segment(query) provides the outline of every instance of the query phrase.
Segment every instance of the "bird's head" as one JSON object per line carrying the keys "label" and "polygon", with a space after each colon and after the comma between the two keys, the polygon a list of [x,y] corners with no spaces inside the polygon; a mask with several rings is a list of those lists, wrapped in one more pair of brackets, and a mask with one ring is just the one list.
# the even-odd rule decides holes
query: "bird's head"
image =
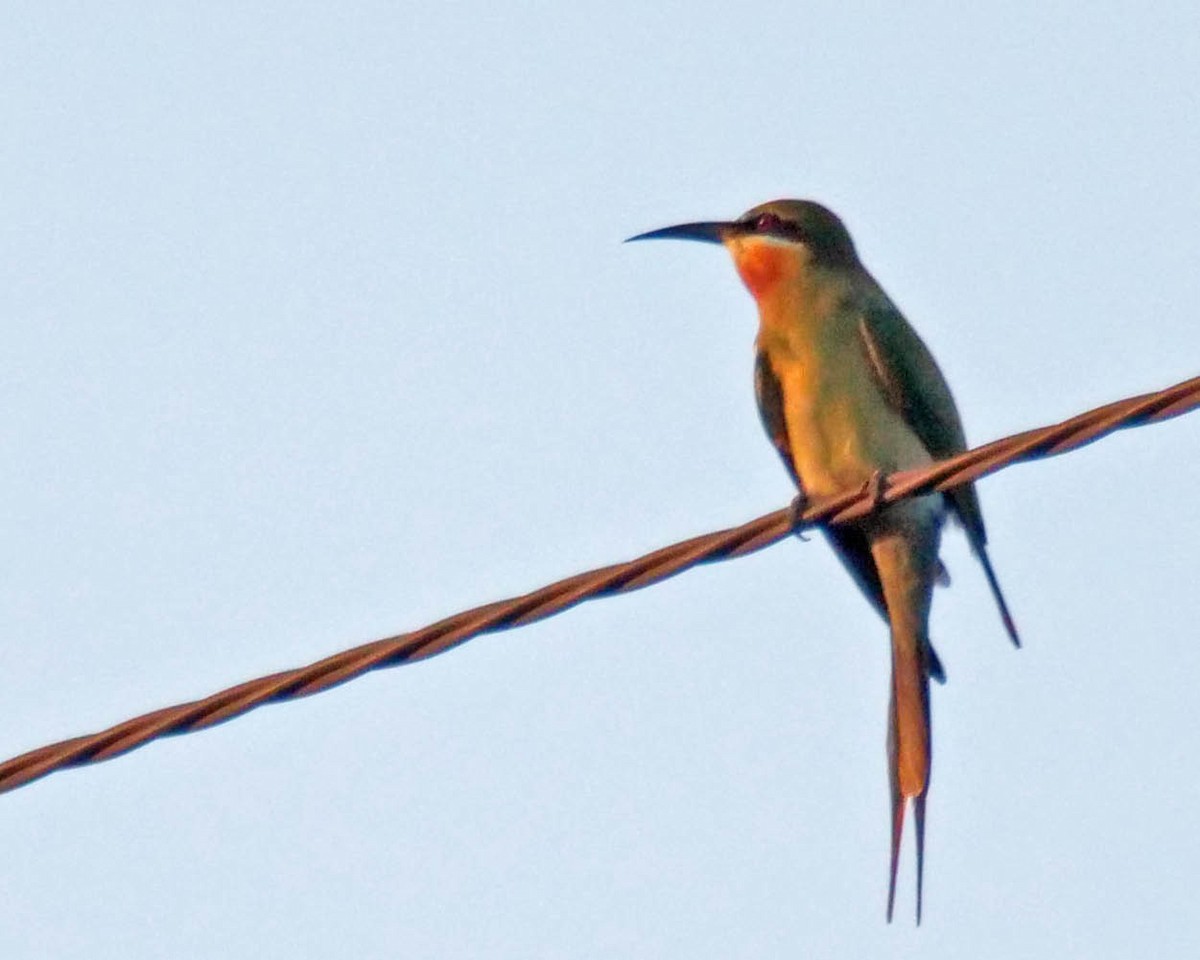
{"label": "bird's head", "polygon": [[722,244],[730,251],[740,276],[752,294],[760,301],[782,282],[799,279],[814,268],[847,269],[859,265],[852,238],[839,218],[826,207],[808,200],[776,200],[756,206],[735,220],[694,222],[658,229],[631,237],[629,241],[664,238],[686,239]]}

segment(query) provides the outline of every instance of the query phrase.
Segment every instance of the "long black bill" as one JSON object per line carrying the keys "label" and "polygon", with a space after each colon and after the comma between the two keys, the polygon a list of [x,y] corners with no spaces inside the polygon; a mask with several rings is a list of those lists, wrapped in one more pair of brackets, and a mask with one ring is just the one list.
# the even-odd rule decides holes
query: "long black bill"
{"label": "long black bill", "polygon": [[725,221],[688,223],[657,229],[628,238],[625,242],[653,239],[682,239],[721,244],[735,224]]}

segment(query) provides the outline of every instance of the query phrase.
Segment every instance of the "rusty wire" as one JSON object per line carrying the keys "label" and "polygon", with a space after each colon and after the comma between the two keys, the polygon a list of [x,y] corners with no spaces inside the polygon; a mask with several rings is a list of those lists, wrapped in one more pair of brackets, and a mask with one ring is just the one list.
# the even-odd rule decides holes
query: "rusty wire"
{"label": "rusty wire", "polygon": [[224,722],[265,704],[298,698],[320,692],[376,669],[404,664],[434,656],[481,634],[509,629],[543,619],[589,599],[640,589],[668,578],[698,564],[737,557],[768,547],[804,526],[852,521],[899,499],[969,483],[1011,464],[1052,456],[1079,448],[1115,430],[1168,419],[1200,407],[1199,376],[1157,392],[1113,402],[1054,425],[1003,438],[922,469],[898,472],[857,490],[806,504],[801,514],[785,507],[740,526],[689,539],[627,562],[579,574],[518,597],[464,611],[418,630],[363,644],[303,667],[251,680],[199,700],[150,712],[100,732],[37,748],[0,764],[0,792],[7,792],[60,769],[108,760],[160,737],[193,732]]}

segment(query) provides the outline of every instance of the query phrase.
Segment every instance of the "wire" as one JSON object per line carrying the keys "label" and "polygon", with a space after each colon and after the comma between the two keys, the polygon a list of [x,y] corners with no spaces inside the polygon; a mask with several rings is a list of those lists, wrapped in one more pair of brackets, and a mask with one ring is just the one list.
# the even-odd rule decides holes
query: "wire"
{"label": "wire", "polygon": [[355,647],[300,668],[254,679],[201,699],[144,714],[102,731],[41,747],[0,763],[0,792],[8,792],[61,769],[109,760],[160,737],[196,732],[245,714],[256,707],[315,694],[377,669],[414,662],[442,653],[481,634],[510,629],[552,616],[584,601],[648,587],[696,565],[742,556],[760,550],[807,526],[853,521],[897,500],[968,483],[1015,463],[1045,458],[1074,450],[1118,429],[1165,420],[1200,407],[1199,376],[1160,391],[1111,403],[1054,425],[1009,436],[924,468],[877,477],[859,490],[769,513],[742,525],[686,540],[627,562],[579,574],[521,596],[467,610],[423,628]]}

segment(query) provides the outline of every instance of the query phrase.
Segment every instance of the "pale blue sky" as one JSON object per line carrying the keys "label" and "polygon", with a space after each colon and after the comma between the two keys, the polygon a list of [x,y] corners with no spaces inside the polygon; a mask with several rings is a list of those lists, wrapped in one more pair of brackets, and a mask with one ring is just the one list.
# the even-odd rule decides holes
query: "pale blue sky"
{"label": "pale blue sky", "polygon": [[[0,755],[10,755],[773,509],[790,500],[789,481],[758,426],[751,386],[754,309],[722,251],[692,244],[620,245],[626,235],[681,220],[727,217],[777,195],[819,198],[843,214],[867,263],[938,355],[977,443],[1195,375],[1200,369],[1200,14],[1195,4],[945,4],[599,4],[8,3],[0,16],[0,431],[5,467],[0,473]],[[1129,432],[1059,460],[1011,469],[980,486],[996,564],[1028,646],[1010,649],[960,533],[946,536],[954,587],[938,593],[932,627],[951,681],[937,691],[924,927],[912,928],[912,865],[906,845],[895,925],[884,925],[888,825],[884,744],[888,656],[886,633],[819,538],[714,567],[309,699],[34,784],[2,799],[0,951],[8,958],[156,957],[1064,957],[1193,956],[1200,934],[1194,889],[1200,857],[1200,596],[1195,575],[1200,416]]]}

